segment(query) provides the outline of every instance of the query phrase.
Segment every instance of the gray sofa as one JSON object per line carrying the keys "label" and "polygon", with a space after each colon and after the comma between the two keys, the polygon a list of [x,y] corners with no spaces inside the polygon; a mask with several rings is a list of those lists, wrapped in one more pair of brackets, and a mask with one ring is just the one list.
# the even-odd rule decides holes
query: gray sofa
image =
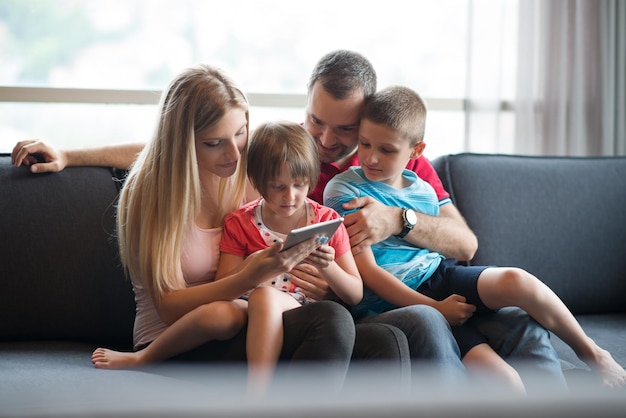
{"label": "gray sofa", "polygon": [[[433,163],[452,199],[478,238],[479,248],[471,264],[521,267],[537,276],[555,291],[576,316],[588,334],[603,347],[609,350],[622,366],[626,366],[626,224],[626,157],[585,158],[533,157],[502,155],[459,154],[439,157]],[[587,368],[563,342],[553,336],[553,343],[566,370],[579,370]]]}
{"label": "gray sofa", "polygon": [[[26,167],[12,168],[9,154],[0,157],[0,416],[250,416],[381,416],[444,416],[461,412],[467,416],[512,416],[577,414],[601,406],[605,416],[622,416],[625,398],[591,393],[565,399],[554,396],[527,402],[493,400],[493,391],[474,390],[477,386],[453,393],[455,403],[434,389],[420,388],[426,396],[412,396],[397,390],[383,365],[369,365],[337,396],[336,388],[318,385],[316,377],[326,369],[320,365],[289,374],[273,397],[257,402],[243,397],[246,370],[239,365],[162,365],[134,370],[97,370],[91,365],[90,354],[98,345],[130,351],[134,311],[133,293],[118,260],[114,226],[115,205],[120,185],[118,174],[109,169],[90,167],[70,168],[56,174],[31,174]],[[626,296],[626,221],[622,211],[626,203],[626,158],[604,159],[531,158],[481,155],[455,155],[433,161],[455,202],[477,235],[481,246],[473,263],[523,266],[546,281],[579,317],[588,333],[612,352],[621,365],[626,365],[626,313],[622,297]],[[566,368],[584,370],[568,349],[554,340]],[[482,407],[476,407],[476,400],[485,397]]]}

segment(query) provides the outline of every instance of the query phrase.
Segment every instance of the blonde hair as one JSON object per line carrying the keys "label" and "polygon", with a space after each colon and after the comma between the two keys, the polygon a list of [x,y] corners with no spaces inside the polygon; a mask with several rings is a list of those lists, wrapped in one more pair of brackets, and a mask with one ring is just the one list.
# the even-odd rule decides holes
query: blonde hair
{"label": "blonde hair", "polygon": [[[180,258],[184,233],[192,225],[201,209],[201,188],[195,146],[196,135],[210,128],[220,121],[227,111],[236,108],[244,110],[248,121],[248,104],[245,95],[222,70],[208,65],[200,65],[186,70],[176,77],[161,96],[160,115],[154,136],[140,154],[131,169],[121,193],[117,213],[117,222],[120,257],[128,275],[141,279],[157,304],[164,292],[184,287]],[[217,213],[211,214],[221,224],[225,215],[241,205],[244,196],[246,177],[246,148],[242,153],[236,172],[233,176],[220,179],[218,194]]]}
{"label": "blonde hair", "polygon": [[385,125],[398,132],[409,141],[411,147],[424,140],[427,109],[425,103],[418,93],[406,87],[398,86],[393,86],[380,90],[371,97],[367,99],[362,114],[361,118],[369,120],[374,123]]}
{"label": "blonde hair", "polygon": [[320,172],[320,167],[317,147],[313,139],[305,128],[294,122],[286,121],[270,122],[259,125],[251,134],[249,143],[248,158],[256,163],[248,165],[247,172],[251,183],[262,196],[267,196],[268,184],[280,175],[281,167],[286,163],[293,178],[301,178],[309,180],[309,189],[313,190],[318,180]]}

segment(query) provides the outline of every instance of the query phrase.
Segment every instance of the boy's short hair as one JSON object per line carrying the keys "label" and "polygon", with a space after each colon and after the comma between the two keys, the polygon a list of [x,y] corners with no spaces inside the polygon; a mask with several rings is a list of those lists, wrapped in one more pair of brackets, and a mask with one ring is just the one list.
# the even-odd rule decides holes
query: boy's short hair
{"label": "boy's short hair", "polygon": [[419,94],[409,88],[400,86],[392,86],[381,90],[376,93],[366,101],[362,115],[362,119],[366,119],[377,124],[383,124],[398,132],[409,141],[412,146],[422,141],[425,133],[425,126],[427,110],[425,103]]}
{"label": "boy's short hair", "polygon": [[301,178],[309,180],[309,189],[314,190],[320,174],[320,166],[317,146],[309,133],[299,124],[289,121],[280,121],[260,124],[251,134],[249,142],[247,172],[250,182],[261,195],[266,196],[268,189],[267,185],[280,175],[280,171],[284,163],[286,163],[293,178]]}

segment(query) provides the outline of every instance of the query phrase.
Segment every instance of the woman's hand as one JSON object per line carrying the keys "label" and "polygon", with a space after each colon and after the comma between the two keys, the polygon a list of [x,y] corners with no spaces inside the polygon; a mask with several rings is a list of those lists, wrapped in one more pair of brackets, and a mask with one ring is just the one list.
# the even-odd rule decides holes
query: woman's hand
{"label": "woman's hand", "polygon": [[247,257],[244,261],[242,267],[248,273],[244,275],[251,280],[251,288],[256,286],[266,280],[281,274],[288,273],[297,265],[309,256],[321,244],[313,237],[288,249],[283,251],[283,244],[278,242],[268,248],[256,252]]}

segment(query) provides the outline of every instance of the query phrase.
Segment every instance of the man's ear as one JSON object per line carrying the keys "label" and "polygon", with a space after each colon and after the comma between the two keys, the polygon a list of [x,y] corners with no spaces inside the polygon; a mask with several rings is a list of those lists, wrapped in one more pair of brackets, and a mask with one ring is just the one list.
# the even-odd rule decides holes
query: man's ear
{"label": "man's ear", "polygon": [[410,157],[412,159],[417,159],[417,158],[421,157],[426,146],[425,142],[423,141],[419,141],[414,147]]}

